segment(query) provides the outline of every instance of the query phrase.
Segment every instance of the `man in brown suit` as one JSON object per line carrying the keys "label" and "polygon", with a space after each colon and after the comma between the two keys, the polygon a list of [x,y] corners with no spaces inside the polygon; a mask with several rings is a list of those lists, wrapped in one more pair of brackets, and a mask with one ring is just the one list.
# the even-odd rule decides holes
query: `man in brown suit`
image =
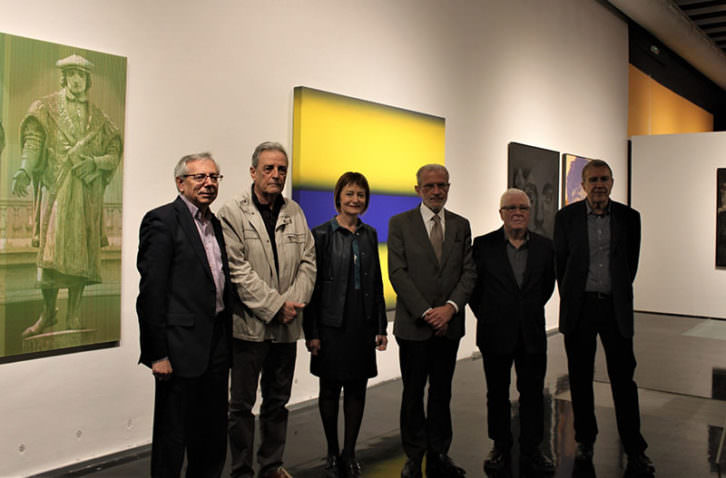
{"label": "man in brown suit", "polygon": [[[421,205],[391,218],[389,226],[388,246],[389,276],[397,295],[394,331],[399,347],[400,364],[404,389],[402,399],[400,420],[402,444],[408,459],[401,473],[402,478],[420,478],[422,457],[427,456],[427,476],[431,478],[464,476],[464,470],[454,464],[447,454],[453,436],[450,409],[451,387],[459,341],[464,334],[464,309],[475,283],[476,274],[471,251],[471,234],[469,222],[463,217],[444,209],[450,185],[448,172],[443,165],[431,164],[419,168],[415,189],[422,201]],[[427,380],[429,384],[427,412],[428,416],[424,413],[423,402],[424,391]]]}

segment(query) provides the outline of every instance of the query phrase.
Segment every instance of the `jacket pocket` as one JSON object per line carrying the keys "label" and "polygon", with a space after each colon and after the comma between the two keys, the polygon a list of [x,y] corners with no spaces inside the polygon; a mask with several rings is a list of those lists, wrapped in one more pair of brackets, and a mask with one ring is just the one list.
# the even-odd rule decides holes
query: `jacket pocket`
{"label": "jacket pocket", "polygon": [[257,240],[259,241],[261,239],[259,234],[257,230],[251,227],[245,227],[243,230],[244,239],[247,240]]}
{"label": "jacket pocket", "polygon": [[306,237],[306,233],[286,233],[285,236],[285,242],[295,244],[301,244],[305,242]]}

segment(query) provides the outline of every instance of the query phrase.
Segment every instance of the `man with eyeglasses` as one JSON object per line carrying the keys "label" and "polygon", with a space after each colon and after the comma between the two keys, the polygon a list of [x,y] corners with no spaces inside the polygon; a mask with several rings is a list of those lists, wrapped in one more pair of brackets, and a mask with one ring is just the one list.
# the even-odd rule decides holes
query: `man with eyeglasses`
{"label": "man with eyeglasses", "polygon": [[552,461],[542,453],[540,446],[544,433],[543,387],[546,369],[547,347],[544,306],[552,294],[555,282],[553,245],[551,240],[528,229],[531,205],[528,195],[523,191],[512,187],[501,196],[499,213],[503,223],[503,227],[474,239],[473,256],[477,271],[477,282],[469,303],[478,320],[476,342],[482,354],[487,387],[487,411],[488,433],[494,445],[484,463],[486,473],[504,472],[510,466],[513,441],[511,429],[511,407],[509,396],[511,369],[514,363],[517,375],[517,389],[519,393],[520,442],[520,469],[532,473],[551,473],[555,470]]}
{"label": "man with eyeglasses", "polygon": [[173,170],[179,195],[175,201],[148,212],[141,222],[137,264],[141,277],[137,302],[141,351],[140,362],[150,367],[156,380],[151,466],[151,477],[179,477],[186,453],[188,476],[220,477],[226,459],[228,395],[228,378],[231,359],[231,303],[233,294],[221,225],[209,208],[216,197],[221,176],[217,164],[208,152],[183,156]]}
{"label": "man with eyeglasses", "polygon": [[253,183],[249,189],[223,206],[219,212],[229,255],[232,282],[239,298],[233,307],[233,366],[232,371],[229,434],[232,460],[231,477],[253,478],[253,449],[256,419],[252,413],[259,381],[261,387],[262,403],[260,409],[261,442],[257,451],[258,477],[263,478],[286,478],[290,476],[283,466],[283,455],[286,438],[288,412],[286,406],[290,397],[296,359],[297,341],[302,335],[302,310],[312,295],[316,274],[314,241],[301,208],[297,203],[281,196],[288,171],[288,157],[282,145],[272,142],[264,142],[257,146],[252,156],[250,172]]}
{"label": "man with eyeglasses", "polygon": [[[471,254],[471,232],[468,220],[445,209],[450,184],[448,170],[440,164],[429,164],[418,169],[415,189],[422,202],[415,208],[392,217],[389,224],[388,247],[388,263],[390,280],[397,294],[394,331],[399,347],[399,355],[403,386],[400,420],[402,445],[408,459],[401,473],[401,478],[422,478],[421,462],[426,455],[426,475],[430,478],[464,477],[465,471],[454,463],[448,454],[453,435],[450,408],[451,386],[459,343],[464,333],[464,310],[475,281],[475,269]],[[427,381],[429,385],[426,413],[422,404]]]}
{"label": "man with eyeglasses", "polygon": [[582,185],[587,198],[567,206],[556,213],[554,239],[556,255],[556,273],[560,296],[560,316],[559,329],[564,334],[574,418],[575,438],[577,445],[575,460],[577,466],[591,468],[594,443],[598,432],[594,409],[593,374],[597,335],[599,335],[604,348],[616,415],[617,427],[623,447],[628,457],[626,476],[653,476],[654,466],[644,452],[648,446],[640,431],[640,417],[637,386],[633,378],[636,365],[633,349],[634,322],[633,305],[633,285],[638,265],[641,234],[640,215],[635,209],[609,199],[613,183],[612,169],[605,161],[594,160],[587,163],[582,171]]}

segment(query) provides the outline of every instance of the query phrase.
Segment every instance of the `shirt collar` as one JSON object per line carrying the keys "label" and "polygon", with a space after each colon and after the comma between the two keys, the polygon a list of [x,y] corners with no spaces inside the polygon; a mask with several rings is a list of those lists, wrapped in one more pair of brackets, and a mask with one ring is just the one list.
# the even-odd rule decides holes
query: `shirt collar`
{"label": "shirt collar", "polygon": [[437,215],[443,220],[444,218],[444,207],[438,213],[434,213],[431,209],[422,202],[420,205],[420,210],[425,223],[431,221],[434,216]]}
{"label": "shirt collar", "polygon": [[[257,209],[261,211],[263,207],[269,209],[268,205],[260,203],[260,202],[254,190],[254,182],[251,186],[251,194],[253,202]],[[275,202],[272,208],[273,212],[279,212],[282,206],[284,201],[281,194],[278,194],[275,200]]]}
{"label": "shirt collar", "polygon": [[592,208],[587,198],[584,201],[586,205],[587,215],[604,216],[609,216],[611,211],[611,207],[612,201],[608,199],[608,202],[606,206],[605,211],[602,215],[594,213]]}
{"label": "shirt collar", "polygon": [[[522,244],[518,249],[522,249],[524,247],[528,246],[528,243],[530,239],[530,234],[528,229],[525,235],[524,240]],[[514,247],[514,246],[510,241],[505,229],[503,227],[502,230],[505,244],[509,246]]]}
{"label": "shirt collar", "polygon": [[186,198],[183,194],[179,194],[179,197],[183,200],[187,207],[190,213],[194,219],[200,218],[200,219],[204,220],[208,219],[211,215],[211,211],[207,208],[206,212],[202,212],[199,208]]}
{"label": "shirt collar", "polygon": [[[334,232],[338,230],[351,232],[349,230],[343,227],[338,223],[337,218],[338,217],[333,217],[330,222],[331,223],[331,227],[333,231]],[[363,224],[359,217],[357,221],[357,225],[356,229],[358,230]]]}

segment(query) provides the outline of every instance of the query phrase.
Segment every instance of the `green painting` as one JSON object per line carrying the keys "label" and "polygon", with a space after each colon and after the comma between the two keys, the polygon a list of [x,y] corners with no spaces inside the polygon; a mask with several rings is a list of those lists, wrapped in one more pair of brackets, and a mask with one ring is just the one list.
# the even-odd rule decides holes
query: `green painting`
{"label": "green painting", "polygon": [[120,338],[120,305],[122,190],[122,165],[126,79],[126,58],[83,49],[4,34],[0,34],[0,363],[116,345]]}

